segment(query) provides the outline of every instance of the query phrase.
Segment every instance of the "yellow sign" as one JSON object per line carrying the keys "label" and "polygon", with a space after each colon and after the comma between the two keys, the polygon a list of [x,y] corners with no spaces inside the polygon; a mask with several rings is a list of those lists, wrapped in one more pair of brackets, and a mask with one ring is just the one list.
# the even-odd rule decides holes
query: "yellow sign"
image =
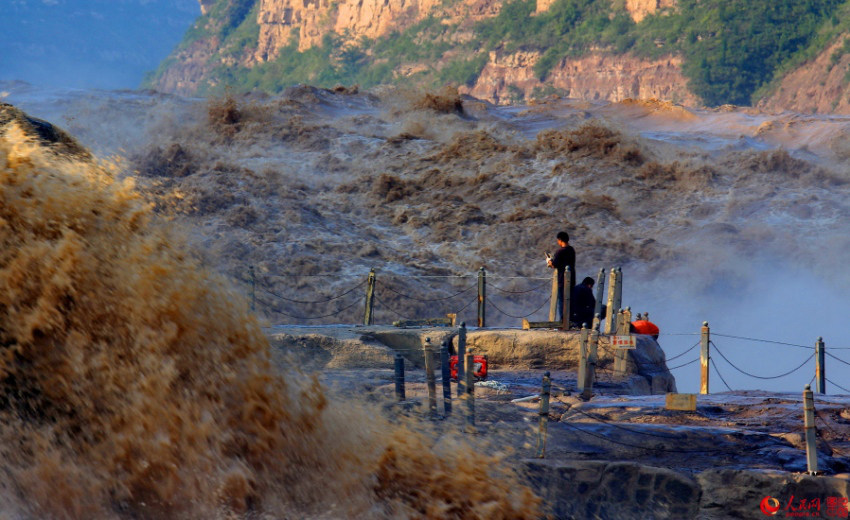
{"label": "yellow sign", "polygon": [[667,393],[666,396],[666,404],[665,408],[669,410],[694,411],[696,410],[696,394],[689,394]]}
{"label": "yellow sign", "polygon": [[625,335],[621,336],[611,336],[611,343],[612,347],[620,349],[636,349],[636,344],[635,337],[631,335]]}

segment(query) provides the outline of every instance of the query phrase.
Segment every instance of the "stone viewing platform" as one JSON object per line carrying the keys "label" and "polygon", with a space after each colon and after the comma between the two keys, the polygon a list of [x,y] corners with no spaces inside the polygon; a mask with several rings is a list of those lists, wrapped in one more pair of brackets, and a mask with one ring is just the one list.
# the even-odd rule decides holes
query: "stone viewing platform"
{"label": "stone viewing platform", "polygon": [[[438,350],[444,339],[456,337],[457,329],[445,327],[402,328],[390,326],[280,326],[264,329],[276,352],[294,356],[301,366],[311,370],[344,369],[391,368],[396,353],[400,354],[416,368],[423,368],[423,345],[427,337]],[[467,334],[467,351],[488,357],[492,370],[531,370],[576,371],[579,365],[580,335],[578,331],[502,329],[481,329],[469,328]],[[663,394],[676,391],[675,379],[666,367],[664,353],[656,341],[649,336],[636,335],[636,349],[626,351],[624,371],[614,371],[615,352],[608,336],[600,335],[599,340],[597,371],[615,379],[623,387],[622,393],[634,395]]]}

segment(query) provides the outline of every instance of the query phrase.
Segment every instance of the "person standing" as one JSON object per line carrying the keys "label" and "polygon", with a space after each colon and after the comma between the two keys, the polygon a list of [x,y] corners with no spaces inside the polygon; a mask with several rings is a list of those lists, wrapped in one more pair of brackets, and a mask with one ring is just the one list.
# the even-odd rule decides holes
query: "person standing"
{"label": "person standing", "polygon": [[576,282],[575,251],[569,244],[569,236],[567,232],[563,231],[557,233],[556,238],[559,248],[552,257],[547,257],[547,266],[557,270],[557,305],[559,321],[563,321],[563,304],[565,281],[565,267],[570,266],[570,280],[567,281],[567,287],[573,288]]}
{"label": "person standing", "polygon": [[592,326],[596,301],[595,297],[593,293],[594,279],[590,277],[585,277],[579,285],[574,286],[571,295],[571,321],[580,325],[587,324],[588,329]]}

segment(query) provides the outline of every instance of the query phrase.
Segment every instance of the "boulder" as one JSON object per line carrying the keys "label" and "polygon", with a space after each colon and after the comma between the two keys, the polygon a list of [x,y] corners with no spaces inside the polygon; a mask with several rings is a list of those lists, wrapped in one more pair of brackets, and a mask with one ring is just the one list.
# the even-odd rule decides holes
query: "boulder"
{"label": "boulder", "polygon": [[544,502],[544,507],[556,518],[609,519],[613,518],[642,520],[650,518],[674,518],[679,519],[696,518],[700,502],[700,488],[696,481],[686,475],[664,468],[659,468],[628,462],[525,460],[523,468],[523,474]]}

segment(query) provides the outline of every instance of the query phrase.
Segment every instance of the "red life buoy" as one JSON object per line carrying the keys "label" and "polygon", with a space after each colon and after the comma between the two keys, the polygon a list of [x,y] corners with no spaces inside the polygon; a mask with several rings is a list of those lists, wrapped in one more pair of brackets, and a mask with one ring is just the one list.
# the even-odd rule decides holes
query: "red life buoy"
{"label": "red life buoy", "polygon": [[[487,379],[488,363],[486,356],[474,355],[473,357],[475,369],[474,372],[475,379],[482,381]],[[450,356],[450,378],[453,380],[457,380],[457,374],[458,356]]]}

